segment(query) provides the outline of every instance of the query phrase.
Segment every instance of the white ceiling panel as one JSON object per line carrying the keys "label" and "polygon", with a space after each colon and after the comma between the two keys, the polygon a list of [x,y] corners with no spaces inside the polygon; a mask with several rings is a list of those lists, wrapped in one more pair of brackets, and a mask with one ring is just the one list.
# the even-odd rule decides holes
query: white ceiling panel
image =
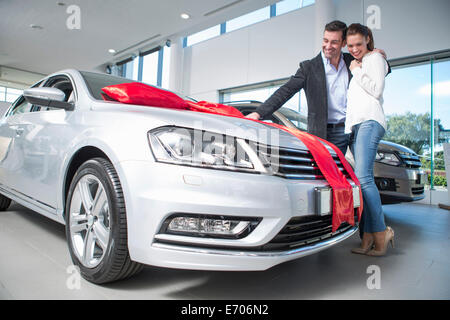
{"label": "white ceiling panel", "polygon": [[[276,2],[272,0],[124,0],[71,0],[63,1],[41,0],[0,0],[0,66],[4,66],[44,74],[67,68],[76,68],[86,70],[92,70],[106,63],[120,60],[129,56],[140,48],[145,50],[163,43],[167,40],[186,35],[217,24]],[[79,29],[68,29],[67,22],[74,22],[76,13],[67,11],[72,4],[79,8]],[[191,17],[188,21],[181,18],[180,13],[188,13]],[[119,54],[114,55],[107,51],[114,48]],[[38,26],[32,29],[31,25]]]}

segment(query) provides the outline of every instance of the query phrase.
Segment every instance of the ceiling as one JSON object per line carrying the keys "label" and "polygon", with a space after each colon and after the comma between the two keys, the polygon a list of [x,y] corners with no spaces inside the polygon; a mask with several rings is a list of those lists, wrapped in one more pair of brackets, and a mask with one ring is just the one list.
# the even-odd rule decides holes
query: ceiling
{"label": "ceiling", "polygon": [[[94,70],[107,63],[116,62],[142,50],[150,49],[164,43],[168,39],[173,40],[201,30],[276,2],[275,0],[109,0],[38,0],[0,0],[0,69],[17,72],[26,71],[44,75],[66,68],[75,68],[85,70]],[[73,11],[66,13],[72,4],[79,7],[79,29],[68,29],[66,22],[76,22],[76,13]],[[187,13],[192,17],[187,20],[181,18],[180,13]],[[116,49],[116,54],[109,53],[108,49]],[[31,25],[39,26],[33,29]],[[5,78],[3,73],[0,78]]]}

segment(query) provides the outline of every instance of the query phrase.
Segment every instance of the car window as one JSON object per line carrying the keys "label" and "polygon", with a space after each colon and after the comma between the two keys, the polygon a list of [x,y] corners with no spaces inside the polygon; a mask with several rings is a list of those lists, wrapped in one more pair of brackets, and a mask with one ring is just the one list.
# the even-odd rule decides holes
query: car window
{"label": "car window", "polygon": [[[90,93],[94,99],[100,100],[104,100],[102,96],[102,88],[112,85],[116,85],[120,84],[137,82],[133,80],[121,77],[114,76],[107,74],[103,74],[81,71],[80,73],[85,81],[87,87]],[[169,91],[186,100],[196,102],[198,101],[192,98],[173,91]],[[163,88],[159,89],[167,90]],[[156,87],[151,85],[149,86]]]}
{"label": "car window", "polygon": [[[56,76],[49,79],[47,81],[44,85],[44,87],[48,87],[55,88],[59,89],[64,92],[65,95],[64,102],[74,102],[75,100],[75,95],[72,83],[68,77],[67,76],[63,76],[59,75],[61,76]],[[37,111],[41,111],[62,110],[58,108],[42,107],[38,107],[32,110]]]}
{"label": "car window", "polygon": [[298,129],[306,131],[307,129],[307,117],[302,115],[298,112],[294,110],[285,107],[281,107],[278,111],[297,127]]}
{"label": "car window", "polygon": [[[20,97],[16,99],[16,100],[12,105],[10,109],[5,113],[5,117],[8,117],[15,114],[20,114],[33,111],[34,106],[28,103],[23,96],[22,94]],[[31,87],[31,88],[35,88],[40,86],[42,84],[43,80],[42,80],[32,86]]]}
{"label": "car window", "polygon": [[14,105],[13,109],[9,112],[8,116],[11,116],[17,114],[21,114],[26,113],[31,111],[32,105],[29,103],[21,96],[17,103]]}

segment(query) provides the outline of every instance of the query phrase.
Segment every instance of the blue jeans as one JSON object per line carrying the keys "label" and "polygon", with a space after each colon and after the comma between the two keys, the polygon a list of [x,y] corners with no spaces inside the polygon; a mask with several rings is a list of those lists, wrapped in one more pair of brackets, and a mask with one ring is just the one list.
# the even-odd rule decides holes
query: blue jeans
{"label": "blue jeans", "polygon": [[339,148],[344,155],[346,154],[347,148],[349,145],[349,136],[351,135],[344,133],[346,127],[342,126],[341,127],[327,128],[327,138],[326,140],[332,143]]}
{"label": "blue jeans", "polygon": [[384,128],[377,122],[373,120],[368,120],[356,125],[352,127],[352,132],[350,136],[350,148],[355,160],[355,173],[360,183],[363,197],[363,211],[360,226],[363,232],[369,233],[385,231],[386,227],[383,214],[380,196],[374,180],[373,169],[375,159],[377,152],[378,145],[385,132]]}

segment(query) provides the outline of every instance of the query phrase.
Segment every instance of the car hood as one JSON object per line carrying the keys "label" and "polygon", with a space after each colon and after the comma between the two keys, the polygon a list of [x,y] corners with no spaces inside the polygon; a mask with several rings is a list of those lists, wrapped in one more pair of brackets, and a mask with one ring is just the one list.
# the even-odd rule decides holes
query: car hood
{"label": "car hood", "polygon": [[411,149],[405,146],[391,142],[383,140],[381,140],[378,147],[378,150],[389,151],[395,151],[404,153],[408,153],[416,155],[416,153]]}
{"label": "car hood", "polygon": [[[265,124],[250,120],[233,117],[183,110],[123,104],[115,102],[99,102],[92,103],[91,108],[92,111],[108,112],[110,114],[116,114],[125,121],[133,121],[133,127],[143,126],[148,130],[158,127],[165,126],[175,126],[198,129],[223,134],[261,143],[271,145],[279,145],[280,147],[300,149],[307,149],[305,145],[297,138],[291,134]],[[326,147],[330,150],[332,148]]]}

